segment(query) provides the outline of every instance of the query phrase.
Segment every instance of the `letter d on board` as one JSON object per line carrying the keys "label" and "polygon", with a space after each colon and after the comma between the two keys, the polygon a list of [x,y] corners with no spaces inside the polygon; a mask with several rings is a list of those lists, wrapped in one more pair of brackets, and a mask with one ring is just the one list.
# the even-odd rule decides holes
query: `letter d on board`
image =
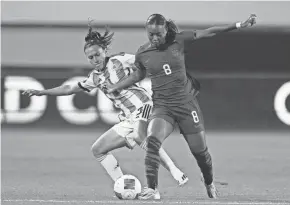
{"label": "letter d on board", "polygon": [[5,112],[5,119],[7,123],[17,123],[21,124],[34,122],[40,118],[43,114],[46,108],[47,104],[47,96],[35,96],[31,97],[30,103],[28,107],[24,109],[20,109],[20,99],[21,91],[28,89],[35,89],[40,90],[44,89],[43,85],[35,79],[31,77],[23,76],[9,76],[5,78],[4,88],[5,86],[4,104]]}

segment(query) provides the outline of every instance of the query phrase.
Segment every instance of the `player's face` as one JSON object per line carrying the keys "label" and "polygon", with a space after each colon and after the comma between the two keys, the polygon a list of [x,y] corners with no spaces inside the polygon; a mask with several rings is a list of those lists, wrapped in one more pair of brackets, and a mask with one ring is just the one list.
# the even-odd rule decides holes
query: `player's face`
{"label": "player's face", "polygon": [[152,45],[156,47],[160,46],[160,45],[165,43],[165,38],[167,33],[166,26],[164,25],[156,25],[152,24],[154,25],[147,25],[146,29],[147,29],[148,38]]}
{"label": "player's face", "polygon": [[98,70],[102,70],[106,67],[105,66],[106,50],[101,47],[97,45],[94,45],[89,47],[85,50],[85,54],[89,62]]}

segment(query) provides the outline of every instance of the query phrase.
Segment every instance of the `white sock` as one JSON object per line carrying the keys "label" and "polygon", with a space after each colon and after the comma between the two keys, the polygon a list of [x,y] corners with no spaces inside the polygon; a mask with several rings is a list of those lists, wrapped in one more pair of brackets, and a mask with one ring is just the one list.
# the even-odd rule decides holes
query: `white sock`
{"label": "white sock", "polygon": [[116,181],[119,177],[123,176],[123,174],[118,162],[116,158],[110,153],[107,154],[102,156],[97,159],[105,169],[112,179],[114,181]]}
{"label": "white sock", "polygon": [[[168,167],[171,174],[175,180],[180,180],[183,174],[184,173],[179,170],[174,163],[162,147],[161,147],[159,151],[159,154],[160,158],[166,165]],[[147,141],[145,140],[141,143],[140,147],[145,150],[147,150]]]}
{"label": "white sock", "polygon": [[164,161],[169,168],[171,174],[175,180],[180,180],[181,176],[182,178],[183,173],[179,170],[171,159],[162,147],[161,147],[159,151],[160,158]]}

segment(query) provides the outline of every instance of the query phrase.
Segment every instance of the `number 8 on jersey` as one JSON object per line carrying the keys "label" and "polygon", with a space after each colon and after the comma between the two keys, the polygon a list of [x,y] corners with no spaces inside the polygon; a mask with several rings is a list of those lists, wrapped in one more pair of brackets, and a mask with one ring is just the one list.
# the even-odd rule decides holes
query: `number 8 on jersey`
{"label": "number 8 on jersey", "polygon": [[164,64],[163,67],[163,69],[166,75],[170,75],[172,72],[169,65],[168,64]]}

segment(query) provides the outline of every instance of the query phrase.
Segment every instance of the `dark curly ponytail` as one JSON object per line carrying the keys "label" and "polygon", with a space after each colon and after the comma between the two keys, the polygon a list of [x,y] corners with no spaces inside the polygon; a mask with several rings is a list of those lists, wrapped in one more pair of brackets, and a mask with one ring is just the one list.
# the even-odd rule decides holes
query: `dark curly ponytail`
{"label": "dark curly ponytail", "polygon": [[84,49],[85,50],[91,46],[96,45],[97,45],[105,49],[110,45],[113,39],[114,33],[110,31],[108,26],[105,27],[105,32],[102,36],[98,31],[93,31],[93,29],[91,23],[92,21],[94,21],[89,19],[88,25],[89,29],[88,33],[85,38],[85,42]]}

